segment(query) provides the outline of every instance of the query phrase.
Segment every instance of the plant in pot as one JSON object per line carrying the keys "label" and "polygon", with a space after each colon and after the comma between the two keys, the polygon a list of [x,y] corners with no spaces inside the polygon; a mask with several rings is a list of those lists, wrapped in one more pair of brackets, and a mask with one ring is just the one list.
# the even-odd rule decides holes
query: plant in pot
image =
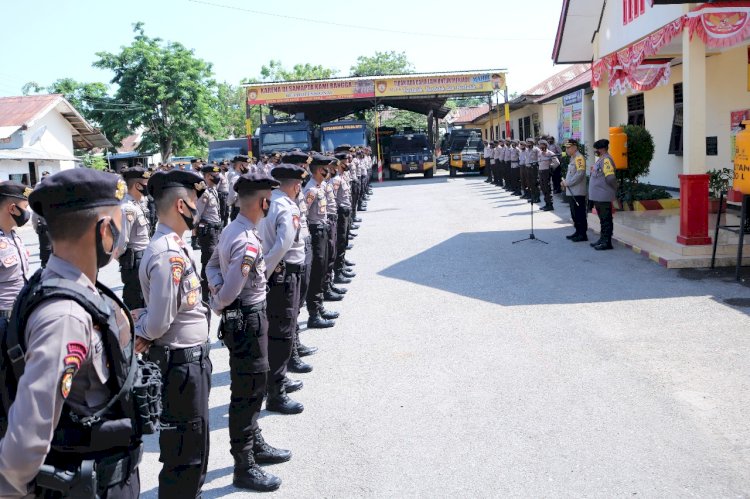
{"label": "plant in pot", "polygon": [[619,183],[617,197],[623,204],[627,204],[632,211],[634,200],[657,199],[670,196],[663,190],[656,191],[648,184],[640,184],[638,178],[649,175],[650,164],[653,159],[655,147],[652,134],[643,126],[633,125],[623,125],[624,132],[627,136],[627,147],[628,165],[626,170],[618,170]]}
{"label": "plant in pot", "polygon": [[[726,210],[726,194],[729,188],[729,182],[733,175],[733,171],[729,168],[723,168],[719,169],[713,169],[706,172],[709,176],[709,208],[711,213],[717,213],[720,209],[722,213]],[[723,201],[719,207],[719,205],[722,193],[724,194]]]}

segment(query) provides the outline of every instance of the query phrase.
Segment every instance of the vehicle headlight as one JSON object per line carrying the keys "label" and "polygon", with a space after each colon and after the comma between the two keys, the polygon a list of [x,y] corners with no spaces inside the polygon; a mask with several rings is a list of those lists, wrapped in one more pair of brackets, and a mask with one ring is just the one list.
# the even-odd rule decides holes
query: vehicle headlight
{"label": "vehicle headlight", "polygon": [[457,161],[461,159],[460,155],[454,155],[453,154],[452,159]]}
{"label": "vehicle headlight", "polygon": [[390,162],[399,163],[401,162],[401,158],[399,157],[392,157]]}
{"label": "vehicle headlight", "polygon": [[429,161],[429,156],[424,156],[423,159],[425,161]]}

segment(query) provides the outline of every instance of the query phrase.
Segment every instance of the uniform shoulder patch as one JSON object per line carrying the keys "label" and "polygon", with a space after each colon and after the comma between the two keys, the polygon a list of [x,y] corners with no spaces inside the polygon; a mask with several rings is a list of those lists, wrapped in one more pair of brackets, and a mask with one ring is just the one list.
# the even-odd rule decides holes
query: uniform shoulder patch
{"label": "uniform shoulder patch", "polygon": [[79,342],[69,342],[66,347],[67,355],[63,358],[64,368],[60,384],[60,391],[63,398],[67,399],[72,388],[73,378],[80,368],[88,352],[87,346]]}
{"label": "uniform shoulder patch", "polygon": [[179,256],[174,257],[170,257],[169,262],[170,260],[171,271],[173,283],[175,285],[179,285],[183,275],[185,267],[185,259]]}
{"label": "uniform shoulder patch", "polygon": [[585,159],[582,156],[578,155],[575,160],[576,170],[579,171],[585,171],[586,167]]}
{"label": "uniform shoulder patch", "polygon": [[603,163],[603,172],[606,177],[615,173],[613,164],[612,163],[609,158],[604,158]]}
{"label": "uniform shoulder patch", "polygon": [[316,194],[315,189],[310,189],[307,194],[305,198],[306,202],[308,205],[313,203],[316,197]]}
{"label": "uniform shoulder patch", "polygon": [[258,256],[259,249],[255,244],[251,243],[247,243],[241,266],[241,272],[243,277],[247,277],[249,275],[250,271]]}
{"label": "uniform shoulder patch", "polygon": [[3,250],[8,248],[8,242],[4,239],[0,239],[0,250]]}

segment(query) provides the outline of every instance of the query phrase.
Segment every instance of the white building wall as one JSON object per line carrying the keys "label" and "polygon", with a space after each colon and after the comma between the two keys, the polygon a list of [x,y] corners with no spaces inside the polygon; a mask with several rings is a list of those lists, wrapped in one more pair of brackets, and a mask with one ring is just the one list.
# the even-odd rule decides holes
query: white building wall
{"label": "white building wall", "polygon": [[73,145],[72,136],[74,131],[67,120],[60,114],[53,110],[38,121],[26,131],[25,141],[25,145],[29,146],[28,141],[37,131],[46,126],[46,130],[41,139],[31,147],[38,149],[57,155],[73,156]]}
{"label": "white building wall", "polygon": [[645,13],[627,24],[623,25],[623,1],[611,1],[606,3],[605,11],[602,18],[599,42],[599,57],[615,52],[657,30],[685,14],[682,5],[658,5],[652,8],[650,1],[646,1]]}

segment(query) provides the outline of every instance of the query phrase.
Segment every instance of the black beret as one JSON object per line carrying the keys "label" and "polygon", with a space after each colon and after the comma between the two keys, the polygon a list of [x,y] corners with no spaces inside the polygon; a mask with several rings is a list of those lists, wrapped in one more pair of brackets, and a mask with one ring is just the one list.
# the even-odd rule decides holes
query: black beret
{"label": "black beret", "polygon": [[87,168],[75,168],[62,171],[53,176],[46,178],[41,182],[37,186],[29,196],[29,201],[32,208],[39,216],[44,217],[52,213],[65,213],[106,206],[118,206],[124,197],[126,190],[126,184],[119,176]]}
{"label": "black beret", "polygon": [[136,167],[127,168],[123,169],[121,173],[124,179],[149,179],[152,173],[150,170],[147,170],[140,166],[134,166]]}
{"label": "black beret", "polygon": [[149,178],[147,189],[149,194],[156,198],[160,197],[161,193],[166,189],[180,187],[195,190],[199,198],[205,192],[206,186],[202,177],[192,171],[186,170],[172,169],[174,170],[156,172]]}
{"label": "black beret", "polygon": [[282,158],[282,163],[298,165],[305,164],[309,164],[313,159],[307,154],[300,151],[293,151],[285,154]]}
{"label": "black beret", "polygon": [[352,146],[348,144],[343,144],[336,147],[335,146],[334,152],[349,151],[352,149]]}
{"label": "black beret", "polygon": [[334,158],[318,153],[313,153],[311,157],[312,157],[312,161],[310,163],[311,166],[324,166],[329,165]]}
{"label": "black beret", "polygon": [[32,191],[31,188],[22,183],[14,181],[4,181],[0,183],[0,197],[5,197],[16,198],[22,200],[27,200]]}
{"label": "black beret", "polygon": [[192,164],[196,163],[200,163],[201,161],[202,160],[198,158],[194,158],[190,160],[191,165]]}
{"label": "black beret", "polygon": [[578,140],[573,138],[568,138],[570,139],[566,139],[564,145],[563,143],[563,147],[574,146],[578,147],[579,146],[579,142]]}
{"label": "black beret", "polygon": [[275,167],[271,170],[271,174],[274,178],[279,179],[293,179],[302,180],[308,175],[305,169],[298,166],[294,164],[282,163]]}
{"label": "black beret", "polygon": [[248,164],[250,160],[249,156],[245,155],[236,155],[232,160],[233,163],[243,162]]}
{"label": "black beret", "polygon": [[347,159],[349,155],[348,152],[339,152],[335,154],[335,158],[336,158],[340,160],[345,160]]}
{"label": "black beret", "polygon": [[245,192],[254,190],[275,189],[279,187],[280,183],[264,173],[247,173],[238,177],[233,187],[236,192]]}
{"label": "black beret", "polygon": [[609,146],[609,140],[605,139],[600,139],[595,142],[594,141],[593,148],[596,149],[607,149]]}
{"label": "black beret", "polygon": [[205,165],[201,167],[201,173],[217,173],[221,172],[221,169],[218,165],[214,164],[208,164],[210,165]]}

